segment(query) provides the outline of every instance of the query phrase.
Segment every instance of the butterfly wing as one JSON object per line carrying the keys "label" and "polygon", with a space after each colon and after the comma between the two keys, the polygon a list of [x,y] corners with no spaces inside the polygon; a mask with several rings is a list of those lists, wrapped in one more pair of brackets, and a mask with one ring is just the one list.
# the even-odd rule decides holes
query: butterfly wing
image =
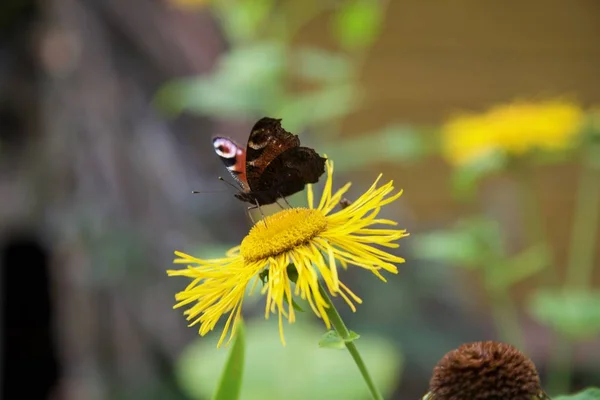
{"label": "butterfly wing", "polygon": [[290,196],[304,189],[306,183],[316,183],[325,171],[325,163],[326,159],[322,157],[313,149],[306,147],[295,147],[287,150],[274,159],[265,169],[260,178],[251,189],[256,192],[263,192],[269,194],[273,203],[278,198]]}
{"label": "butterfly wing", "polygon": [[[274,160],[283,153],[292,148],[299,147],[300,141],[297,135],[293,135],[281,127],[281,119],[276,119],[265,117],[257,122],[252,129],[249,137],[246,149],[246,167],[247,181],[251,191],[258,190],[259,182],[263,182],[261,186],[263,191],[266,177],[263,176],[264,172]],[[272,185],[276,185],[275,181]]]}
{"label": "butterfly wing", "polygon": [[250,186],[248,182],[246,171],[246,150],[238,145],[231,139],[223,137],[215,137],[213,140],[213,146],[215,151],[226,167],[232,176],[238,183],[241,187],[243,191],[247,192],[250,190]]}

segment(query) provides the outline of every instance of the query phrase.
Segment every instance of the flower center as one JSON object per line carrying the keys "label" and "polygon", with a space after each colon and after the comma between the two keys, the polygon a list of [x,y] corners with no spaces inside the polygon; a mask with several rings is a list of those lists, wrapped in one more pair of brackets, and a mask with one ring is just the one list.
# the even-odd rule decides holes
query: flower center
{"label": "flower center", "polygon": [[267,217],[253,226],[249,233],[243,240],[241,244],[240,252],[245,261],[250,262],[265,259],[282,253],[291,250],[295,247],[308,241],[326,229],[327,223],[325,216],[318,210],[302,208],[292,208],[283,210]]}

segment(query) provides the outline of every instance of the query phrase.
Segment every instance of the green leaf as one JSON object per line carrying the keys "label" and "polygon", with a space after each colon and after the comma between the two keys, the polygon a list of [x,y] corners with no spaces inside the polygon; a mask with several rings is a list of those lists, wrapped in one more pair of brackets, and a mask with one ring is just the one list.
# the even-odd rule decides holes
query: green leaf
{"label": "green leaf", "polygon": [[333,34],[336,39],[342,48],[349,50],[357,50],[364,49],[372,45],[377,38],[382,28],[383,16],[383,9],[380,1],[374,0],[351,0],[346,2],[342,8],[337,12],[332,22]]}
{"label": "green leaf", "polygon": [[[244,377],[239,400],[281,400],[330,399],[363,400],[370,397],[363,379],[346,351],[328,351],[315,345],[323,332],[322,323],[318,324],[311,314],[298,314],[295,324],[285,324],[286,346],[282,346],[276,321],[260,318],[246,323],[246,347]],[[220,333],[218,325],[214,332],[193,342],[182,352],[176,371],[181,387],[191,399],[209,399],[213,392],[227,357],[227,351],[215,347]],[[403,357],[395,342],[383,336],[362,332],[359,349],[364,361],[385,398],[390,398],[401,377]]]}
{"label": "green leaf", "polygon": [[[304,312],[304,309],[298,305],[294,298],[292,296],[292,306],[295,310],[300,312]],[[288,300],[286,296],[284,296],[284,300],[286,304],[289,304]]]}
{"label": "green leaf", "polygon": [[335,330],[330,330],[324,334],[318,343],[319,347],[328,348],[341,349],[345,347],[345,343],[349,343],[354,341],[360,338],[360,335],[353,331],[349,331],[349,337],[346,339],[342,338]]}
{"label": "green leaf", "polygon": [[600,334],[600,291],[566,290],[562,291],[556,290],[537,290],[529,301],[528,308],[531,315],[541,323],[551,327],[555,330],[568,337],[575,340],[581,340],[593,337]]}
{"label": "green leaf", "polygon": [[280,43],[274,42],[258,42],[248,46],[236,48],[221,58],[214,73],[205,76],[175,80],[163,86],[157,94],[155,100],[157,107],[172,115],[187,111],[205,115],[220,116],[224,117],[264,114],[282,101],[283,88],[282,83],[286,55],[284,49]]}
{"label": "green leaf", "polygon": [[241,319],[236,327],[235,340],[229,354],[229,356],[222,373],[220,381],[214,394],[211,400],[235,400],[239,398],[242,386],[243,376],[245,349],[245,331],[243,322]]}
{"label": "green leaf", "polygon": [[346,339],[343,340],[347,343],[348,343],[352,342],[360,338],[360,335],[353,331],[349,331],[349,337]]}
{"label": "green leaf", "polygon": [[351,80],[355,74],[355,69],[350,59],[345,55],[331,52],[318,48],[303,48],[293,54],[296,62],[293,65],[295,73],[302,78],[311,81],[326,83],[337,83]]}
{"label": "green leaf", "polygon": [[324,334],[318,343],[319,347],[324,348],[342,349],[345,348],[345,343],[344,341],[335,330],[330,330]]}
{"label": "green leaf", "polygon": [[558,396],[553,398],[553,400],[600,400],[600,388],[588,388],[584,390],[575,394],[569,395]]}
{"label": "green leaf", "polygon": [[495,172],[502,170],[507,164],[506,156],[499,152],[493,152],[470,163],[457,168],[453,171],[452,180],[453,193],[457,199],[464,200],[472,198],[479,182],[484,178]]}
{"label": "green leaf", "polygon": [[547,248],[544,244],[530,248],[521,253],[509,260],[503,263],[497,268],[491,269],[488,278],[492,286],[498,289],[509,288],[518,283],[528,278],[533,276],[543,270],[549,264],[549,256]]}
{"label": "green leaf", "polygon": [[358,107],[361,100],[361,94],[358,88],[353,83],[340,83],[326,86],[316,90],[300,94],[296,94],[281,101],[279,106],[274,108],[273,115],[277,115],[286,122],[286,129],[297,132],[307,126],[328,121],[332,119],[345,116]]}
{"label": "green leaf", "polygon": [[[390,124],[377,131],[367,133],[350,138],[346,137],[342,140],[332,140],[324,141],[320,147],[330,158],[336,160],[336,166],[340,171],[361,170],[375,162],[407,163],[416,161],[425,155],[426,147],[422,135],[411,127],[398,124]],[[385,144],[381,146],[373,146],[373,143]]]}
{"label": "green leaf", "polygon": [[420,259],[436,261],[467,267],[475,267],[481,258],[481,251],[479,245],[473,236],[466,232],[454,231],[437,231],[439,232],[423,233],[412,240],[414,254]]}
{"label": "green leaf", "polygon": [[413,239],[414,251],[420,258],[449,263],[469,268],[482,267],[488,265],[490,261],[503,255],[503,245],[502,234],[497,222],[484,218],[476,217],[459,221],[452,230],[444,230],[423,234]]}
{"label": "green leaf", "polygon": [[218,17],[229,41],[234,43],[247,42],[258,37],[261,30],[268,26],[266,20],[273,8],[274,0],[237,0],[233,2],[227,1],[214,1],[212,6],[216,7]]}

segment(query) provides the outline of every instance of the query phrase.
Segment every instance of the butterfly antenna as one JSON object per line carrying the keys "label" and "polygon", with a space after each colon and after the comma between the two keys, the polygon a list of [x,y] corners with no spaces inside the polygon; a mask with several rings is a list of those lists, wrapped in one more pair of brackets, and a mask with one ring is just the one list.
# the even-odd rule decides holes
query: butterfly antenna
{"label": "butterfly antenna", "polygon": [[239,192],[240,191],[238,187],[235,186],[235,185],[228,181],[223,178],[224,177],[219,176],[218,179],[223,182],[230,186],[231,187],[237,192]]}

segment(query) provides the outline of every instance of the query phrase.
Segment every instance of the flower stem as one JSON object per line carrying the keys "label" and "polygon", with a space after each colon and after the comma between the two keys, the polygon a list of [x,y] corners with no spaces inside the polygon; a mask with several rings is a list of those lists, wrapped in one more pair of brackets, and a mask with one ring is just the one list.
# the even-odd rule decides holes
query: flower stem
{"label": "flower stem", "polygon": [[[598,156],[598,148],[591,148],[584,163],[578,184],[572,227],[565,289],[584,290],[590,287],[593,275],[595,248],[600,212],[598,205],[600,201],[600,167],[597,162]],[[562,335],[556,338],[549,362],[548,373],[549,391],[553,393],[563,393],[568,391],[571,379],[572,371],[571,365],[572,361],[573,343],[567,338]]]}
{"label": "flower stem", "polygon": [[319,280],[319,288],[321,295],[327,304],[326,313],[335,330],[344,341],[345,345],[355,362],[360,371],[360,372],[368,387],[373,399],[378,400],[383,400],[383,397],[376,386],[354,342],[350,340],[351,338],[350,332],[344,323],[340,315],[331,300],[321,282]]}
{"label": "flower stem", "polygon": [[533,184],[533,179],[532,172],[527,165],[519,165],[517,171],[517,180],[521,203],[523,207],[523,218],[525,222],[529,244],[533,246],[539,244],[543,244],[548,255],[548,274],[543,274],[548,280],[548,284],[555,284],[559,282],[559,275],[554,255],[551,249],[543,216],[541,211],[541,205],[537,198]]}
{"label": "flower stem", "polygon": [[549,353],[548,366],[548,372],[546,380],[548,383],[547,392],[556,395],[568,392],[572,376],[572,368],[573,346],[569,339],[560,334],[556,333],[552,345],[552,349]]}
{"label": "flower stem", "polygon": [[525,347],[524,333],[519,320],[517,309],[512,299],[508,288],[487,288],[491,294],[492,306],[492,315],[496,328],[498,334],[503,340],[524,351]]}
{"label": "flower stem", "polygon": [[576,202],[573,220],[569,253],[569,261],[567,265],[567,287],[581,289],[589,287],[592,279],[594,264],[594,260],[598,222],[600,215],[600,168],[590,155],[590,159],[583,168],[578,185]]}

